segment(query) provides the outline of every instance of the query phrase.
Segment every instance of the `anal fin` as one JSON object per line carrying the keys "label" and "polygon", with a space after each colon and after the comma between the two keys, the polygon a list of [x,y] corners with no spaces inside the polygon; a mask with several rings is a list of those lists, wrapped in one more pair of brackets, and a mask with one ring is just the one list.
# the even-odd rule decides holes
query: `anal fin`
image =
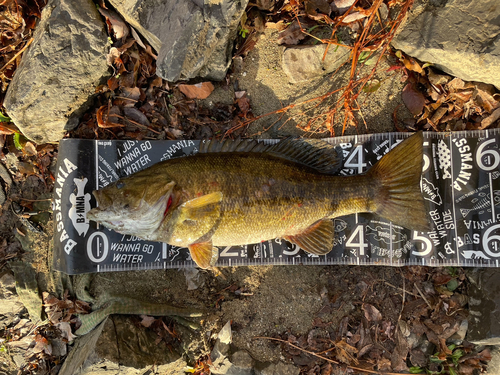
{"label": "anal fin", "polygon": [[304,250],[315,255],[324,255],[330,252],[333,248],[334,230],[333,220],[329,219],[326,219],[319,221],[309,227],[301,233],[294,235],[282,237],[286,240],[297,245]]}
{"label": "anal fin", "polygon": [[211,239],[210,241],[205,242],[195,243],[188,246],[191,256],[194,262],[202,269],[206,269],[212,266],[217,262],[218,258],[218,248],[213,246]]}

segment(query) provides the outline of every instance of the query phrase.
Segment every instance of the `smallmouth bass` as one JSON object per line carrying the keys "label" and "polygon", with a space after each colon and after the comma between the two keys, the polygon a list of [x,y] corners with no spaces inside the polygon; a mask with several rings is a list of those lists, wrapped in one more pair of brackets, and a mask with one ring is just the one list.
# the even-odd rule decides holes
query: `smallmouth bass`
{"label": "smallmouth bass", "polygon": [[200,268],[207,268],[215,264],[218,257],[218,246],[235,246],[281,238],[296,244],[304,250],[321,256],[332,250],[334,238],[333,218],[359,212],[371,212],[409,229],[421,231],[430,230],[420,184],[423,161],[423,134],[420,132],[402,142],[382,158],[364,174],[353,176],[338,176],[332,175],[341,168],[342,157],[332,145],[320,140],[292,139],[284,140],[275,145],[267,145],[250,140],[236,141],[208,141],[201,144],[199,153],[193,156],[163,161],[93,192],[98,205],[87,213],[86,217],[122,234],[133,235],[146,240],[165,242],[172,245],[188,247],[192,258]]}

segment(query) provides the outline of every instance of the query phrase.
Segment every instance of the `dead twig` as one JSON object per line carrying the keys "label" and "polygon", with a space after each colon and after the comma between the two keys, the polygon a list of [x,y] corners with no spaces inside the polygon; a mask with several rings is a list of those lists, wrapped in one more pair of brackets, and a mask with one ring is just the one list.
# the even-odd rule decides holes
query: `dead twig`
{"label": "dead twig", "polygon": [[428,300],[427,299],[423,294],[422,292],[416,283],[414,285],[415,287],[418,291],[423,300],[424,300],[430,309],[432,309],[432,307]]}
{"label": "dead twig", "polygon": [[31,38],[22,49],[15,54],[4,66],[0,68],[0,72],[1,72],[9,66],[19,55],[23,53],[25,49],[27,49],[32,42],[33,42],[33,38]]}

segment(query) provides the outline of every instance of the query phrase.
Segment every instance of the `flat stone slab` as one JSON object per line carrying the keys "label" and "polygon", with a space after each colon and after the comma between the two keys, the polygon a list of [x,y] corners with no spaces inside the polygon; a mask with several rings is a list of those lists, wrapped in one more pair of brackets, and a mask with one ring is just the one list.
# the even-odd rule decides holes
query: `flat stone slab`
{"label": "flat stone slab", "polygon": [[39,143],[55,142],[61,139],[64,132],[78,126],[78,117],[89,107],[91,97],[100,81],[110,74],[106,62],[106,55],[108,50],[107,37],[102,19],[94,3],[90,0],[73,1],[69,0],[51,0],[42,12],[42,18],[35,31],[32,44],[25,53],[7,92],[4,105],[9,115],[25,136]]}
{"label": "flat stone slab", "polygon": [[467,270],[467,274],[472,284],[469,290],[469,321],[468,330],[466,338],[469,341],[478,345],[500,345],[500,269],[475,269]]}
{"label": "flat stone slab", "polygon": [[471,1],[467,0],[449,0],[439,2],[446,5],[442,7],[433,7],[429,5],[425,8],[415,9],[416,14],[421,11],[415,18],[409,20],[400,33],[392,42],[393,46],[422,61],[431,63],[443,71],[467,81],[477,81],[492,84],[500,89],[500,8],[498,0]]}
{"label": "flat stone slab", "polygon": [[327,48],[327,44],[321,44],[317,45],[305,45],[286,48],[283,53],[283,60],[282,64],[283,70],[292,83],[296,83],[308,81],[322,76],[329,73],[333,72],[349,59],[350,49],[345,47],[330,45],[324,60],[323,57]]}
{"label": "flat stone slab", "polygon": [[110,0],[110,2],[123,17],[129,23],[141,33],[159,53],[157,61],[157,75],[171,82],[199,77],[219,81],[224,79],[232,57],[232,47],[241,17],[249,0],[197,0],[175,1],[146,0],[142,1],[134,0]]}

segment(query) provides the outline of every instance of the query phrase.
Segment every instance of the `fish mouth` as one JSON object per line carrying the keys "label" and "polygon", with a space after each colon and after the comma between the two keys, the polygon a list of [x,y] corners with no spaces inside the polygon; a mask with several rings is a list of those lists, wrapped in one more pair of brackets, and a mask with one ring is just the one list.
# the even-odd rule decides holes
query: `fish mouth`
{"label": "fish mouth", "polygon": [[102,221],[100,217],[102,213],[106,208],[102,203],[103,200],[101,196],[102,195],[98,190],[94,190],[92,193],[96,201],[96,207],[88,211],[86,215],[87,219],[90,220],[98,222]]}

